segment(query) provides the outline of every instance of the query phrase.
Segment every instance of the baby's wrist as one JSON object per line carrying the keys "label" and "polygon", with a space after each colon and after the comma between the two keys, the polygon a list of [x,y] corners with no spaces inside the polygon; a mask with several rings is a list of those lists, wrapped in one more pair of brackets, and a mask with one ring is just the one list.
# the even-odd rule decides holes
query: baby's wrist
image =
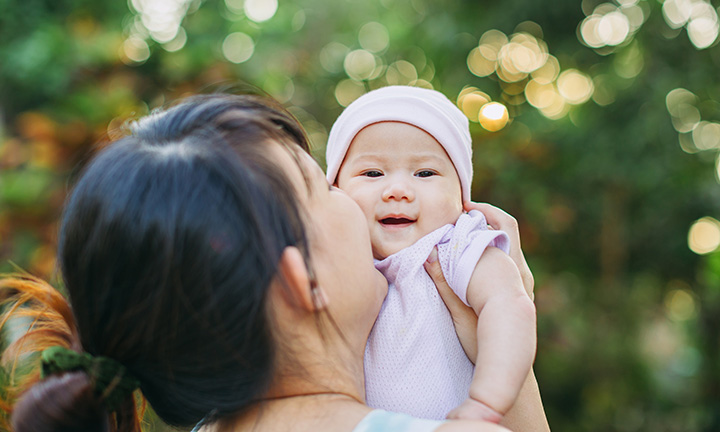
{"label": "baby's wrist", "polygon": [[497,424],[502,420],[503,414],[497,411],[485,403],[470,396],[467,400],[471,403],[468,407],[472,412],[472,416],[479,419]]}

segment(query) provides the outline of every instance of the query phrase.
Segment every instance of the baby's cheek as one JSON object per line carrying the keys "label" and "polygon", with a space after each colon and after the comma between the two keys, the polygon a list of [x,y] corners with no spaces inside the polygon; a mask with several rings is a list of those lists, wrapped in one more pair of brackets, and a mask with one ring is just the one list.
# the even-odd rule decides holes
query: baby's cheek
{"label": "baby's cheek", "polygon": [[441,221],[440,226],[450,223],[451,224],[455,223],[462,213],[463,209],[462,204],[455,200],[448,199],[443,203],[433,206],[437,210],[438,219]]}

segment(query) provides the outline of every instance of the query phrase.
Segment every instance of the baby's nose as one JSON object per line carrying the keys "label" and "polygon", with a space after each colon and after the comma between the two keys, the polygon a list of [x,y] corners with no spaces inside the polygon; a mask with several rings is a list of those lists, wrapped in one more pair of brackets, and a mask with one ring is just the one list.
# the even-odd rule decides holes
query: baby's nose
{"label": "baby's nose", "polygon": [[384,201],[388,201],[395,200],[400,201],[405,200],[410,202],[414,200],[415,195],[413,189],[405,182],[399,181],[395,181],[388,185],[388,186],[384,191],[382,197]]}

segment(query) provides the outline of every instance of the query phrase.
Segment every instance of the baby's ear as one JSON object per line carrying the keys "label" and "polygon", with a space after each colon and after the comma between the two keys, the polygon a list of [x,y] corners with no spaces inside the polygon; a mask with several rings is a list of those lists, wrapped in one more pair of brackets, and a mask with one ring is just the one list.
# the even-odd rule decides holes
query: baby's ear
{"label": "baby's ear", "polygon": [[283,297],[292,305],[299,307],[308,311],[315,311],[316,309],[314,302],[309,275],[304,258],[298,248],[293,246],[289,246],[284,249],[278,264],[280,278],[283,281],[281,289],[283,292]]}

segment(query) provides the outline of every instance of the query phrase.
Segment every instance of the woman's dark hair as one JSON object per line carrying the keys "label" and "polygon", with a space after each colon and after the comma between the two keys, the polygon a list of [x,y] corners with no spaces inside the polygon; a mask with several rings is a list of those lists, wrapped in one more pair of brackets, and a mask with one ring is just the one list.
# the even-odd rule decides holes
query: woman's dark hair
{"label": "woman's dark hair", "polygon": [[[132,134],[106,147],[85,168],[66,203],[59,236],[59,265],[73,311],[65,338],[72,348],[118,361],[140,381],[142,394],[165,423],[189,427],[204,418],[219,418],[238,413],[262,396],[273,374],[274,346],[266,305],[267,289],[277,273],[277,263],[285,247],[295,245],[307,254],[306,237],[293,186],[268,156],[266,144],[271,141],[308,150],[308,142],[300,125],[288,112],[271,102],[254,96],[211,95],[192,98],[170,109],[146,117],[132,126]],[[87,402],[89,382],[83,372],[52,376],[36,384],[17,405],[11,421],[15,430],[138,430],[134,399],[129,396],[121,409],[109,416],[109,424],[97,419],[103,407]],[[88,412],[70,416],[76,419],[87,418],[87,425],[61,424],[80,403]],[[65,400],[62,412],[37,410],[57,398]],[[41,293],[26,302],[43,303]],[[22,291],[22,282],[12,289]]]}

